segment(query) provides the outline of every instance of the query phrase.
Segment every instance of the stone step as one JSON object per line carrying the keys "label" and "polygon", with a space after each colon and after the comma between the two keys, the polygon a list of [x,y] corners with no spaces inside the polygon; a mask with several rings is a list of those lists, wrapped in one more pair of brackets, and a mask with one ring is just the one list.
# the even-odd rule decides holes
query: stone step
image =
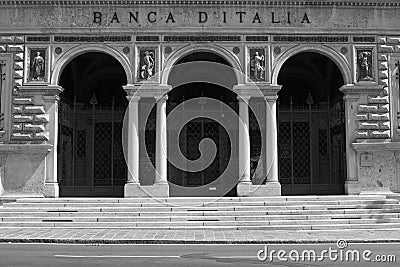
{"label": "stone step", "polygon": [[100,203],[50,203],[52,204],[44,203],[36,203],[32,204],[28,203],[14,203],[4,204],[3,209],[14,209],[23,207],[45,209],[68,208],[79,208],[83,207],[87,208],[91,207],[95,208],[99,208],[103,210],[111,209],[132,208],[139,210],[152,210],[165,211],[172,210],[170,211],[179,210],[204,210],[208,209],[225,210],[229,209],[242,210],[250,210],[255,208],[260,209],[278,210],[282,209],[289,210],[314,209],[332,209],[373,208],[391,208],[400,207],[400,204],[395,200],[388,200],[386,201],[363,202],[351,203],[346,203],[344,202],[340,204],[335,203],[329,204],[324,204],[316,203],[311,205],[302,203],[297,203],[293,205],[286,205],[282,203],[276,205],[264,204],[256,202],[244,203],[241,205],[234,205],[230,203],[219,203],[223,205],[201,206],[169,206],[154,204],[153,206],[136,203]]}
{"label": "stone step", "polygon": [[154,198],[22,198],[17,200],[18,203],[63,203],[67,202],[71,203],[75,202],[76,203],[174,203],[178,204],[185,203],[199,203],[222,202],[232,202],[236,203],[241,202],[289,202],[293,201],[310,202],[326,201],[347,200],[386,200],[386,195],[371,195],[355,196],[333,195],[331,196],[288,196],[280,197],[282,196],[274,197],[188,197]]}
{"label": "stone step", "polygon": [[227,201],[223,202],[195,203],[182,203],[172,204],[164,202],[146,203],[137,203],[103,202],[35,202],[31,203],[27,202],[5,203],[3,207],[23,207],[27,206],[32,207],[76,207],[78,206],[93,207],[162,207],[208,207],[253,206],[279,207],[286,206],[302,206],[307,205],[307,206],[330,205],[364,205],[369,204],[373,205],[384,204],[399,204],[399,200],[395,199],[387,199],[383,200],[346,200],[316,201],[305,203],[303,201],[275,202],[264,202],[260,201],[244,202],[231,202]]}
{"label": "stone step", "polygon": [[247,223],[246,225],[215,225],[207,224],[205,225],[201,222],[187,222],[181,223],[175,222],[171,225],[158,225],[155,223],[131,223],[129,222],[125,223],[121,222],[117,223],[103,222],[105,223],[81,222],[20,222],[0,222],[0,227],[6,227],[13,228],[17,227],[30,228],[61,228],[66,229],[70,228],[91,229],[142,229],[161,230],[165,229],[178,230],[203,230],[207,229],[220,230],[234,229],[239,230],[322,230],[343,229],[400,229],[400,223],[366,223],[362,224],[358,223],[350,224],[325,224],[303,225],[290,224],[286,225],[266,225],[265,223],[261,225],[251,225],[251,223]]}
{"label": "stone step", "polygon": [[182,220],[182,218],[202,218],[206,219],[215,218],[220,218],[223,220],[229,220],[226,218],[236,218],[236,220],[254,220],[258,218],[263,219],[285,219],[289,220],[302,219],[314,219],[337,218],[375,218],[388,217],[396,218],[400,217],[400,212],[391,212],[391,209],[384,212],[368,212],[364,213],[360,212],[356,213],[341,213],[311,214],[278,214],[274,215],[267,212],[260,212],[256,211],[246,212],[182,212],[176,213],[172,212],[158,213],[150,212],[146,213],[132,212],[54,212],[6,212],[0,213],[0,222],[3,217],[3,221],[8,220],[7,218],[31,218],[44,217],[48,218],[50,217],[54,218],[65,217],[71,218],[86,217],[93,217],[97,218],[108,217],[116,218],[115,219],[127,217],[132,217],[132,219],[145,220],[152,217],[161,218],[166,218],[170,220]]}
{"label": "stone step", "polygon": [[323,216],[319,215],[311,216],[306,216],[302,215],[298,216],[162,216],[152,217],[130,216],[81,216],[77,217],[55,216],[50,217],[46,216],[36,216],[26,217],[20,216],[4,217],[0,218],[0,222],[31,222],[54,221],[77,222],[111,222],[115,223],[122,222],[163,222],[167,223],[187,221],[216,222],[237,222],[239,225],[248,222],[268,222],[276,224],[317,224],[324,221],[329,222],[352,223],[350,221],[366,221],[375,220],[378,222],[387,222],[387,220],[396,220],[392,222],[400,221],[399,214],[364,214],[362,215],[329,215]]}
{"label": "stone step", "polygon": [[318,208],[312,209],[301,207],[281,208],[283,209],[266,207],[249,208],[237,207],[203,208],[196,209],[184,207],[180,208],[166,208],[162,207],[152,208],[132,208],[128,207],[116,208],[95,208],[75,207],[71,208],[67,207],[45,208],[33,208],[29,207],[17,208],[0,208],[0,213],[20,212],[27,213],[43,212],[54,213],[70,213],[93,212],[91,213],[110,212],[116,213],[118,212],[143,214],[144,215],[148,214],[173,213],[177,213],[218,214],[222,213],[227,214],[235,214],[256,212],[254,213],[258,214],[260,213],[273,215],[286,214],[338,214],[345,213],[349,214],[354,213],[372,213],[389,212],[391,213],[400,212],[400,206],[394,205],[382,206],[380,205],[375,208],[371,206],[363,207],[357,206],[351,208],[342,206],[331,208],[324,206]]}

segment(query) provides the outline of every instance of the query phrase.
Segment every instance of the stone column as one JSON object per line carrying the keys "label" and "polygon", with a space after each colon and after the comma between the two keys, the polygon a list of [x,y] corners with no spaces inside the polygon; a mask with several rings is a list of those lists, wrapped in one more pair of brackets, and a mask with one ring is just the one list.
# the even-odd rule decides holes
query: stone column
{"label": "stone column", "polygon": [[156,167],[155,184],[167,184],[167,130],[166,119],[167,121],[166,114],[166,102],[168,98],[166,95],[160,97],[156,97],[157,104],[156,123]]}
{"label": "stone column", "polygon": [[[167,180],[167,142],[166,113],[166,102],[167,98],[166,94],[171,88],[171,86],[148,83],[142,84],[132,84],[124,86],[124,89],[128,95],[136,98],[129,107],[129,131],[128,135],[129,139],[128,160],[128,165],[131,170],[132,175],[128,178],[128,182],[125,186],[125,197],[169,197],[169,186]],[[140,143],[143,147],[145,140],[139,140],[139,120],[138,113],[143,111],[140,107],[138,100],[145,98],[155,98],[157,102],[156,135],[156,175],[154,185],[140,185],[139,180],[139,153]],[[145,131],[140,133],[144,137]]]}
{"label": "stone column", "polygon": [[276,103],[278,97],[275,93],[274,95],[265,95],[266,105],[266,129],[265,138],[264,142],[266,143],[265,149],[267,174],[266,184],[271,195],[281,195],[281,187],[278,178],[278,151],[277,128]]}
{"label": "stone column", "polygon": [[127,96],[129,102],[128,111],[128,132],[127,139],[128,137],[127,144],[127,158],[128,174],[127,183],[139,184],[139,125],[138,114],[139,108],[139,104],[140,96]]}
{"label": "stone column", "polygon": [[245,97],[238,96],[237,98],[239,101],[239,152],[238,150],[239,156],[239,184],[251,184],[250,173],[250,147],[249,124],[249,118],[248,103],[250,99],[250,96],[243,96]]}

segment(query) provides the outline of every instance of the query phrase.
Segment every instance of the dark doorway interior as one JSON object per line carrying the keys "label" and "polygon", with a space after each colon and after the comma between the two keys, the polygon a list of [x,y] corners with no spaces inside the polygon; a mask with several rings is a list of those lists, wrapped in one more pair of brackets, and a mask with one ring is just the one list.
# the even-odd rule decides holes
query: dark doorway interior
{"label": "dark doorway interior", "polygon": [[278,101],[278,136],[279,176],[283,195],[335,194],[343,194],[346,174],[344,111],[343,94],[338,90],[344,83],[339,69],[334,62],[322,54],[310,52],[304,52],[294,56],[284,63],[278,77],[278,84],[282,85]]}
{"label": "dark doorway interior", "polygon": [[[228,163],[231,158],[237,161],[237,135],[230,138],[228,132],[233,132],[237,131],[237,122],[233,120],[230,124],[231,129],[227,129],[218,122],[209,118],[198,116],[199,112],[203,114],[218,114],[222,120],[232,116],[223,117],[227,111],[221,103],[228,105],[237,113],[238,109],[236,94],[232,92],[233,85],[237,83],[234,72],[224,71],[224,73],[218,73],[220,69],[216,68],[214,75],[225,75],[228,79],[228,84],[225,86],[218,85],[207,81],[197,81],[181,84],[179,74],[172,71],[169,82],[173,87],[168,96],[167,109],[168,114],[181,104],[189,100],[204,97],[210,98],[218,101],[199,101],[193,102],[189,105],[181,105],[179,111],[188,114],[192,114],[193,118],[184,126],[180,132],[176,129],[168,128],[168,139],[179,134],[179,148],[168,147],[168,158],[176,156],[176,149],[180,149],[183,155],[189,160],[197,160],[200,156],[199,145],[201,140],[208,138],[212,140],[216,146],[217,152],[213,162],[207,167],[197,172],[188,171],[184,169],[177,168],[169,162],[168,169],[168,178],[171,183],[170,190],[170,196],[222,196],[220,195],[232,196],[236,196],[236,188],[227,188],[237,180],[238,170],[231,168],[227,169]],[[229,63],[223,58],[216,54],[208,52],[195,52],[184,57],[179,60],[176,65],[192,62],[197,62],[201,61],[210,62],[214,62],[229,66]],[[194,69],[186,75],[203,72],[195,66],[189,66]],[[203,189],[194,191],[190,190],[196,187]],[[215,180],[219,177],[223,177],[217,180]]]}
{"label": "dark doorway interior", "polygon": [[122,197],[127,173],[122,147],[122,131],[123,119],[127,105],[126,94],[122,87],[127,83],[125,72],[118,61],[105,53],[91,52],[78,56],[68,63],[62,73],[59,84],[64,88],[64,92],[60,95],[61,99],[59,109],[59,121],[58,178],[60,186],[60,196],[99,197]]}

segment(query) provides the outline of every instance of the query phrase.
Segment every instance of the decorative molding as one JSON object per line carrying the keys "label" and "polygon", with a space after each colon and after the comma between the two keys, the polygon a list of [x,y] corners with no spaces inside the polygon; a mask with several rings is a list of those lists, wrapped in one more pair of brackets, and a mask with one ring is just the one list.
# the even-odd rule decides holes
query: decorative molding
{"label": "decorative molding", "polygon": [[325,35],[276,35],[272,36],[272,41],[275,42],[281,42],[279,43],[285,42],[306,43],[345,43],[349,42],[349,36],[326,35]]}
{"label": "decorative molding", "polygon": [[119,35],[113,36],[106,36],[108,35],[102,36],[81,36],[83,35],[70,36],[66,35],[68,36],[54,36],[54,42],[57,43],[77,43],[75,42],[82,43],[93,43],[114,42],[128,42],[132,41],[132,36],[128,35],[124,35],[118,36]]}
{"label": "decorative molding", "polygon": [[359,7],[399,7],[400,3],[396,0],[374,1],[368,1],[364,0],[354,1],[294,1],[289,0],[273,1],[233,0],[213,0],[209,1],[199,0],[170,0],[166,1],[152,0],[102,0],[98,1],[86,0],[74,0],[70,1],[64,0],[15,0],[13,1],[0,1],[0,6],[45,6],[52,5],[75,6],[124,6],[128,5],[167,6],[175,5],[186,6],[192,6],[213,5],[222,6],[226,5],[237,6],[334,6],[339,7],[343,6],[346,7],[350,6]]}
{"label": "decorative molding", "polygon": [[240,42],[241,40],[241,36],[239,35],[168,35],[163,37],[163,41],[166,42]]}
{"label": "decorative molding", "polygon": [[357,151],[361,152],[384,151],[400,151],[400,142],[386,142],[388,141],[377,142],[375,139],[374,142],[370,142],[354,143],[351,144],[353,148]]}

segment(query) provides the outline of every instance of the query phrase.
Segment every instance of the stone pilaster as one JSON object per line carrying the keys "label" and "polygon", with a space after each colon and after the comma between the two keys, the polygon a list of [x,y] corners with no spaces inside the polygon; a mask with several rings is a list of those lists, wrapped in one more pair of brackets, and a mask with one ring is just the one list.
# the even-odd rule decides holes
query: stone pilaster
{"label": "stone pilaster", "polygon": [[[63,90],[60,86],[52,85],[46,85],[42,86],[25,86],[19,87],[19,92],[23,94],[23,98],[14,98],[14,104],[21,104],[24,115],[14,116],[14,122],[22,123],[22,127],[23,131],[20,135],[40,143],[46,143],[52,145],[50,152],[46,155],[45,162],[45,172],[46,170],[43,194],[47,197],[59,197],[59,188],[57,178],[57,153],[58,131],[58,113],[59,95]],[[41,96],[42,101],[39,100]]]}
{"label": "stone pilaster", "polygon": [[358,171],[359,165],[360,163],[358,154],[352,145],[352,143],[359,142],[373,142],[388,138],[390,136],[384,136],[378,135],[379,130],[383,125],[384,121],[379,112],[379,108],[381,104],[371,104],[385,100],[377,97],[383,88],[383,86],[369,82],[345,85],[339,89],[344,93],[345,109],[345,126],[346,138],[345,142],[346,148],[346,159],[347,177],[345,183],[345,194],[358,194],[362,191]]}

